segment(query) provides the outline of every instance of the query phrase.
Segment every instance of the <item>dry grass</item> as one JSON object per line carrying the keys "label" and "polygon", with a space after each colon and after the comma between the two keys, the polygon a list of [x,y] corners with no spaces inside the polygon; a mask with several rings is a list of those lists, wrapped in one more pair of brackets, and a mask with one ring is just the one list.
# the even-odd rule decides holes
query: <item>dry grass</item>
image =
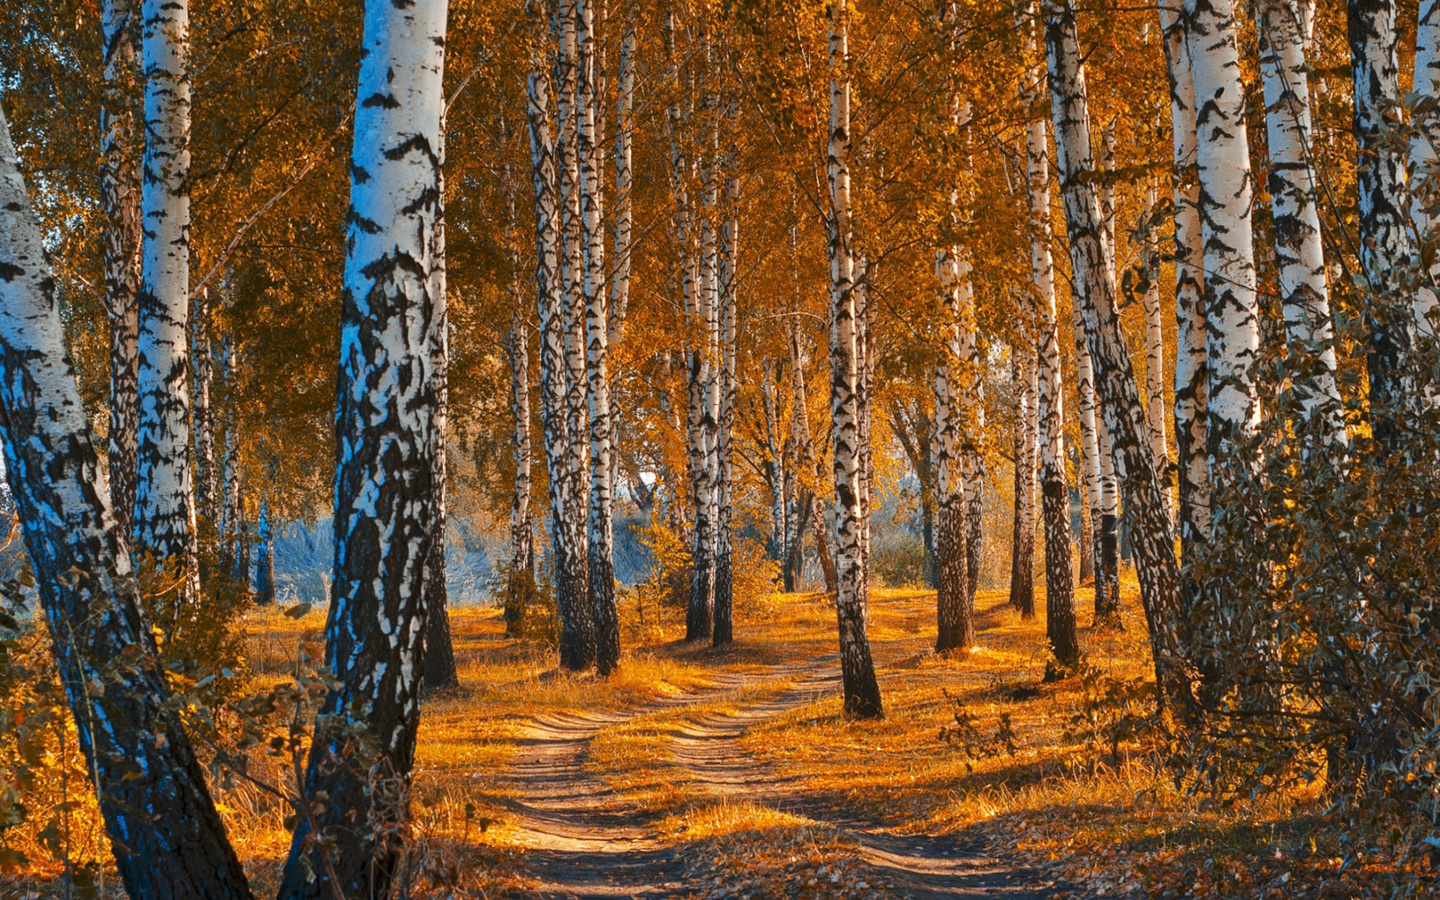
{"label": "dry grass", "polygon": [[[1070,721],[1087,706],[1086,685],[1078,678],[1042,684],[1046,660],[1043,619],[1024,621],[1008,607],[1002,592],[981,592],[977,602],[980,648],[943,658],[932,653],[933,593],[879,590],[872,593],[870,628],[887,713],[883,721],[844,720],[838,696],[822,696],[757,724],[735,742],[740,751],[819,807],[917,833],[983,835],[997,852],[1018,854],[1084,894],[1155,896],[1382,896],[1386,873],[1380,865],[1354,867],[1343,873],[1313,796],[1272,797],[1224,809],[1177,790],[1172,779],[1137,745],[1123,744],[1115,757],[1075,736]],[[684,724],[777,697],[807,668],[835,653],[833,607],[818,595],[782,595],[741,623],[738,646],[721,652],[679,644],[677,616],[640,627],[626,610],[628,634],[649,633],[653,642],[629,649],[620,674],[607,680],[556,672],[551,652],[505,638],[497,609],[452,609],[452,627],[462,687],[427,699],[421,730],[414,786],[417,892],[489,897],[525,885],[505,772],[530,721],[549,714],[627,709],[747,677],[745,688],[640,715],[596,733],[585,769],[649,817],[657,834],[693,862],[701,896],[746,890],[759,897],[886,896],[887,885],[867,878],[855,846],[842,830],[761,804],[720,795],[692,782],[672,752],[675,734]],[[254,877],[257,896],[272,892],[289,842],[280,805],[250,788],[219,788],[216,793],[237,849]],[[301,641],[318,643],[324,619],[318,610],[298,620],[264,610],[246,620],[252,678],[261,686],[285,680]],[[1080,631],[1088,662],[1110,678],[1143,679],[1152,675],[1133,582],[1126,585],[1124,631]],[[56,895],[60,888],[53,869],[0,879],[0,898]],[[941,729],[955,723],[955,702],[967,713],[983,752],[967,753],[938,739]],[[1002,718],[1011,723],[1013,751],[997,738]],[[117,894],[112,874],[105,893]]]}

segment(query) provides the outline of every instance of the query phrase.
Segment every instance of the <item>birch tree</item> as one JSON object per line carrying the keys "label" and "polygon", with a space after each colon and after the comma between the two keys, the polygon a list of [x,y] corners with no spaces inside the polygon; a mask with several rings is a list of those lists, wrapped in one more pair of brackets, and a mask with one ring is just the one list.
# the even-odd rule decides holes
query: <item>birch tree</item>
{"label": "birch tree", "polygon": [[936,271],[940,289],[942,342],[935,365],[934,380],[935,405],[934,440],[937,515],[934,564],[937,593],[937,653],[968,648],[975,643],[974,614],[968,588],[967,509],[961,452],[961,430],[964,426],[959,370],[965,363],[961,353],[961,307],[958,265],[954,247],[936,252]]}
{"label": "birch tree", "polygon": [[[1418,183],[1412,189],[1411,214],[1423,258],[1435,241],[1435,218],[1428,210],[1432,205],[1431,200],[1440,186],[1437,162],[1440,149],[1440,114],[1433,107],[1415,115],[1416,133],[1411,137],[1409,159],[1411,175]],[[1433,104],[1440,100],[1440,1],[1423,0],[1419,3],[1414,64],[1413,92]],[[1416,311],[1417,327],[1422,335],[1431,336],[1436,331],[1432,319],[1437,303],[1436,289],[1440,284],[1440,261],[1430,256],[1430,262],[1417,294]],[[1303,20],[1308,28],[1313,29],[1313,16]],[[1313,6],[1313,0],[1306,0],[1307,6]]]}
{"label": "birch tree", "polygon": [[1022,323],[1023,335],[1012,348],[1012,382],[1016,401],[1014,435],[1014,511],[1012,526],[1011,570],[1009,604],[1027,618],[1034,615],[1035,492],[1033,488],[1038,462],[1038,430],[1037,363],[1027,329]]}
{"label": "birch tree", "polygon": [[135,550],[177,568],[184,576],[182,599],[194,599],[199,589],[195,555],[194,502],[191,479],[190,385],[188,377],[190,224],[189,220],[190,110],[189,14],[187,0],[146,0],[142,3],[146,138],[141,179],[142,226],[137,385],[139,401],[135,511],[132,526]]}
{"label": "birch tree", "polygon": [[[1232,479],[1235,465],[1248,465],[1248,461],[1235,459],[1237,449],[1258,428],[1260,411],[1254,368],[1260,340],[1252,223],[1253,190],[1234,13],[1230,0],[1186,0],[1187,39],[1199,129],[1196,158],[1199,214],[1204,242],[1207,373],[1207,445],[1211,483]],[[1208,520],[1203,534],[1208,541],[1210,533]]]}
{"label": "birch tree", "polygon": [[1159,241],[1153,223],[1159,192],[1152,178],[1147,183],[1142,217],[1144,262],[1147,271],[1142,303],[1145,321],[1147,423],[1149,440],[1157,471],[1161,474],[1162,485],[1168,513],[1170,513],[1169,460],[1165,405],[1165,353],[1162,308],[1158,275],[1159,259]]}
{"label": "birch tree", "polygon": [[848,45],[849,16],[847,0],[833,0],[826,5],[828,53],[831,72],[829,90],[830,111],[827,156],[829,207],[826,220],[830,274],[830,341],[833,468],[836,498],[835,538],[837,581],[837,610],[845,715],[862,718],[878,718],[884,714],[866,632],[868,587],[865,582],[866,564],[861,555],[861,489],[858,394],[860,374],[858,369],[854,239],[850,226],[850,61]]}
{"label": "birch tree", "polygon": [[149,623],[145,619],[126,539],[112,512],[93,439],[69,355],[39,223],[31,207],[6,118],[0,110],[0,362],[0,437],[25,543],[80,745],[99,795],[100,809],[125,891],[135,900],[177,900],[199,896],[248,900],[250,887],[208,791],[204,770],[175,711]]}
{"label": "birch tree", "polygon": [[[1171,105],[1174,187],[1174,236],[1177,345],[1174,375],[1174,424],[1177,450],[1178,518],[1182,558],[1190,559],[1205,530],[1210,508],[1210,489],[1208,473],[1207,372],[1203,278],[1203,240],[1200,219],[1199,188],[1194,178],[1198,137],[1196,105],[1184,9],[1180,0],[1167,0],[1159,6]],[[1186,588],[1187,605],[1194,597],[1193,585]]]}
{"label": "birch tree", "polygon": [[1357,147],[1357,186],[1359,213],[1359,260],[1369,298],[1367,314],[1370,343],[1368,359],[1372,428],[1382,447],[1393,451],[1399,439],[1399,423],[1416,393],[1411,358],[1419,320],[1428,328],[1424,303],[1398,296],[1409,277],[1403,270],[1411,265],[1415,252],[1405,199],[1405,156],[1386,136],[1385,119],[1390,108],[1400,101],[1397,8],[1393,0],[1349,0],[1347,21],[1353,82],[1354,130]]}
{"label": "birch tree", "polygon": [[[278,894],[281,899],[383,896],[391,889],[408,811],[408,795],[418,721],[425,612],[424,589],[435,531],[436,384],[433,347],[444,306],[443,180],[443,56],[447,9],[445,0],[421,0],[403,7],[381,0],[366,3],[362,58],[356,95],[336,414],[335,561],[330,610],[326,626],[326,663],[339,682],[322,707],[306,770],[306,794],[322,807],[297,828]],[[336,762],[343,749],[332,722],[362,724],[375,739],[378,756],[373,773]],[[316,841],[323,833],[334,845],[324,865]]]}
{"label": "birch tree", "polygon": [[1302,369],[1292,377],[1306,423],[1319,430],[1321,443],[1342,446],[1347,442],[1336,379],[1337,364],[1329,303],[1315,173],[1311,165],[1311,106],[1308,67],[1305,56],[1310,17],[1303,16],[1301,5],[1309,0],[1264,0],[1256,9],[1260,65],[1266,108],[1266,131],[1270,160],[1267,188],[1271,201],[1283,312],[1292,354]]}
{"label": "birch tree", "polygon": [[[718,393],[719,407],[716,446],[717,495],[715,597],[712,642],[717,647],[733,642],[733,568],[734,436],[738,347],[737,270],[739,250],[739,176],[735,166],[735,150],[732,144],[726,153],[723,163],[724,187],[724,211],[720,228],[718,254],[718,277],[720,313]],[[728,123],[733,134],[738,107],[733,101]]]}
{"label": "birch tree", "polygon": [[[1071,564],[1070,506],[1064,440],[1063,386],[1054,279],[1046,120],[1038,115],[1029,120],[1026,131],[1027,197],[1029,206],[1032,286],[1039,334],[1037,392],[1040,459],[1039,476],[1045,544],[1047,635],[1056,661],[1063,667],[1071,667],[1080,659],[1075,627],[1074,585]],[[1043,73],[1035,72],[1021,95],[1027,107],[1036,108],[1043,89]]]}
{"label": "birch tree", "polygon": [[1180,641],[1179,574],[1173,546],[1173,532],[1167,515],[1153,458],[1145,442],[1144,414],[1128,353],[1120,335],[1113,274],[1102,246],[1102,226],[1091,151],[1088,98],[1074,12],[1069,0],[1046,0],[1045,42],[1058,169],[1069,237],[1072,277],[1076,285],[1087,343],[1096,368],[1097,392],[1116,451],[1124,460],[1126,504],[1130,513],[1142,602],[1146,613],[1160,697],[1182,715],[1189,715],[1194,707],[1186,661]]}
{"label": "birch tree", "polygon": [[603,126],[597,122],[597,78],[603,75],[603,63],[597,62],[594,0],[576,0],[578,76],[577,116],[577,148],[585,264],[583,282],[590,453],[590,473],[587,538],[589,602],[595,625],[595,659],[600,675],[608,675],[619,665],[619,628],[614,589],[612,470],[612,412],[608,362],[611,321],[605,273],[605,234],[603,224],[603,147],[597,133]]}
{"label": "birch tree", "polygon": [[110,387],[108,445],[109,481],[113,508],[119,525],[128,535],[134,510],[138,430],[138,353],[141,222],[140,209],[141,182],[136,156],[139,143],[130,88],[136,71],[135,46],[139,14],[131,0],[105,0],[101,7],[104,97],[101,113],[100,202],[105,221],[101,235],[110,341]]}

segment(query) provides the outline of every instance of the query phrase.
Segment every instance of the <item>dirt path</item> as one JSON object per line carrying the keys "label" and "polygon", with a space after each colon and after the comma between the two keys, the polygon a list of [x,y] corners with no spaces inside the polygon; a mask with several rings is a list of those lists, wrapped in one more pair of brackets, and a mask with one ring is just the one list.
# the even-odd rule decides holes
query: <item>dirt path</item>
{"label": "dirt path", "polygon": [[685,868],[673,848],[663,844],[645,827],[646,815],[631,806],[582,766],[591,741],[600,730],[645,715],[681,707],[743,689],[757,680],[754,676],[723,676],[709,689],[670,697],[619,712],[548,716],[531,723],[528,737],[522,739],[511,779],[521,799],[512,803],[523,845],[527,846],[527,874],[540,884],[535,896],[546,898],[670,898],[683,892]]}
{"label": "dirt path", "polygon": [[862,858],[900,894],[919,900],[946,898],[1003,898],[1029,900],[1046,895],[1043,882],[1035,875],[985,855],[982,848],[959,837],[902,835],[889,832],[880,823],[857,820],[829,807],[745,754],[739,743],[748,728],[839,690],[835,661],[822,659],[797,671],[777,669],[767,675],[724,678],[708,689],[616,713],[552,717],[535,723],[520,752],[513,780],[522,799],[513,805],[520,815],[528,872],[540,885],[535,895],[546,898],[677,897],[697,889],[685,882],[686,868],[673,846],[664,845],[646,827],[646,817],[582,767],[590,742],[600,730],[646,714],[676,710],[739,693],[748,686],[790,674],[794,685],[777,696],[744,704],[725,714],[701,714],[687,720],[672,739],[672,753],[691,785],[720,797],[733,797],[787,811],[845,831],[862,847]]}

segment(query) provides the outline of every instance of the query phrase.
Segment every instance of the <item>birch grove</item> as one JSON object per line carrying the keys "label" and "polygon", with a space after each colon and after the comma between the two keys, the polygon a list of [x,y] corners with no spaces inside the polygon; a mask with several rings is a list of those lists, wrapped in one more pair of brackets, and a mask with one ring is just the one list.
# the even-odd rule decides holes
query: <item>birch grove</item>
{"label": "birch grove", "polygon": [[[1049,862],[1078,892],[1205,893],[1211,884],[1176,872],[1195,840],[1131,866],[1138,818],[1115,780],[1176,783],[1145,802],[1206,834],[1240,813],[1314,825],[1314,854],[1208,847],[1215,890],[1423,894],[1440,781],[1434,705],[1434,509],[1440,509],[1437,299],[1440,295],[1440,1],[1163,0],[1157,5],[1026,3],[665,4],[647,0],[501,0],[450,11],[446,0],[301,4],[16,0],[0,9],[0,442],[16,539],[0,552],[0,885],[55,896],[123,888],[134,898],[248,897],[276,878],[281,900],[476,892],[526,879],[543,894],[584,893],[535,813],[570,815],[640,861],[602,872],[620,893],[664,893],[649,819],[618,837],[653,746],[630,754],[633,716],[686,717],[736,744],[782,779],[751,806],[807,800],[841,771],[902,811],[934,801],[916,834],[957,821],[961,767],[983,779],[1058,752],[1088,761],[1024,794],[1057,826],[1013,854],[1075,846]],[[764,848],[740,846],[732,864],[674,839],[688,877],[726,895],[773,888],[763,859],[793,828],[782,823]],[[516,800],[493,854],[469,855],[500,796]],[[838,893],[869,864],[832,862],[838,844],[808,836]],[[710,776],[694,759],[665,773],[675,798]],[[994,821],[1010,822],[1020,800],[997,794]],[[1065,791],[1093,796],[1084,830]],[[1109,856],[1086,848],[1100,832],[1120,838]],[[755,694],[759,673],[795,689]],[[291,847],[270,866],[255,847]]]}

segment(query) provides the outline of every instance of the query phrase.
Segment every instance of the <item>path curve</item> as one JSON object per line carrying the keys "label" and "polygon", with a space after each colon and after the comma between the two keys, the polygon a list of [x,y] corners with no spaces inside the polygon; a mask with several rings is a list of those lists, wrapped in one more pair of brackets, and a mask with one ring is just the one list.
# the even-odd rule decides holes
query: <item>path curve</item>
{"label": "path curve", "polygon": [[697,889],[686,881],[687,868],[676,847],[661,842],[647,826],[647,817],[582,766],[595,734],[643,715],[677,710],[739,693],[757,684],[788,676],[796,681],[774,697],[744,703],[732,712],[701,714],[686,720],[672,737],[672,754],[694,784],[719,797],[741,797],[842,830],[860,845],[864,862],[891,883],[896,894],[918,900],[981,898],[1038,900],[1048,893],[1039,875],[986,855],[983,847],[960,836],[896,835],[879,823],[853,819],[825,807],[742,750],[741,739],[748,729],[839,690],[838,665],[832,656],[798,668],[779,668],[753,675],[724,675],[707,687],[616,712],[552,715],[533,720],[520,750],[510,779],[521,799],[510,803],[525,845],[527,874],[537,883],[532,896],[543,898],[662,898],[682,896]]}

